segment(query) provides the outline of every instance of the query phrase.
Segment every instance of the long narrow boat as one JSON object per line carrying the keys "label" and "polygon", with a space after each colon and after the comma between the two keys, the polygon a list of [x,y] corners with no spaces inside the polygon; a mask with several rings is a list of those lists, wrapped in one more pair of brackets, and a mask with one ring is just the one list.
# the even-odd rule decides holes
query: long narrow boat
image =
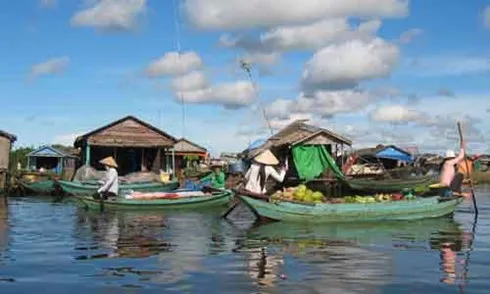
{"label": "long narrow boat", "polygon": [[381,180],[371,179],[358,179],[352,178],[344,180],[349,187],[353,190],[359,191],[374,192],[396,192],[400,191],[404,189],[408,189],[423,185],[428,185],[436,182],[432,176],[426,175],[428,176],[417,176],[401,179],[385,179]]}
{"label": "long narrow boat", "polygon": [[362,221],[406,220],[415,220],[429,218],[435,218],[453,213],[458,205],[464,200],[460,197],[442,198],[438,196],[419,198],[412,200],[406,200],[398,201],[363,204],[358,203],[334,204],[321,203],[317,204],[311,203],[301,203],[275,200],[271,201],[264,200],[265,195],[254,194],[244,190],[239,190],[237,195],[254,213],[257,217],[279,221],[296,222],[327,223],[336,223]]}
{"label": "long narrow boat", "polygon": [[49,195],[54,189],[54,181],[52,180],[43,180],[31,182],[20,180],[18,180],[17,183],[19,185],[28,193],[32,193],[38,195]]}
{"label": "long narrow boat", "polygon": [[[142,192],[158,192],[175,190],[179,187],[179,183],[175,181],[167,183],[157,182],[138,183],[130,184],[121,183],[119,186],[120,191],[128,190],[132,190]],[[68,181],[58,180],[56,183],[61,186],[61,187],[66,194],[73,195],[81,195],[90,196],[94,194],[100,186],[100,184],[94,183],[90,183],[72,182]]]}
{"label": "long narrow boat", "polygon": [[[203,195],[193,197],[189,196],[180,198],[168,199],[127,199],[123,197],[119,197],[112,199],[105,200],[102,202],[90,196],[74,196],[75,199],[84,206],[90,209],[107,209],[112,210],[116,209],[125,210],[144,210],[181,209],[193,209],[202,208],[223,206],[229,203],[235,193],[229,190],[220,190],[208,195],[201,196]],[[181,191],[188,191],[186,190],[176,190],[176,192]]]}

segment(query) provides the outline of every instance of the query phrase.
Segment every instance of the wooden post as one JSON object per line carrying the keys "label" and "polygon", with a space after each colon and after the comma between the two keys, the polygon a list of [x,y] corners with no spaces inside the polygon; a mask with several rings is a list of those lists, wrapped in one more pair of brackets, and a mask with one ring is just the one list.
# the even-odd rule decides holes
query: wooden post
{"label": "wooden post", "polygon": [[172,170],[175,175],[175,150],[176,149],[172,148]]}
{"label": "wooden post", "polygon": [[30,161],[30,156],[28,156],[27,159],[27,171],[30,171],[31,170]]}
{"label": "wooden post", "polygon": [[168,172],[170,166],[169,165],[169,159],[168,148],[165,148],[165,159],[166,171]]}
{"label": "wooden post", "polygon": [[89,143],[88,142],[86,146],[85,163],[86,165],[90,165],[90,159],[91,151],[91,147]]}
{"label": "wooden post", "polygon": [[142,148],[141,157],[141,171],[145,171],[146,170],[145,165],[145,150],[146,149]]}

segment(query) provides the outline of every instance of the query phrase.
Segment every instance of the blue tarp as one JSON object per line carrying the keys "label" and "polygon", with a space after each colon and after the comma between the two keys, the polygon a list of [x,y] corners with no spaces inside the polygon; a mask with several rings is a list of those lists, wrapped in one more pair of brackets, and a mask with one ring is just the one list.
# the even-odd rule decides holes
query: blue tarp
{"label": "blue tarp", "polygon": [[377,153],[376,154],[377,157],[382,158],[396,160],[405,161],[410,163],[414,160],[413,159],[409,154],[405,152],[392,147],[388,147]]}
{"label": "blue tarp", "polygon": [[266,141],[266,139],[258,139],[256,140],[250,144],[248,150],[252,150],[258,148],[263,145]]}

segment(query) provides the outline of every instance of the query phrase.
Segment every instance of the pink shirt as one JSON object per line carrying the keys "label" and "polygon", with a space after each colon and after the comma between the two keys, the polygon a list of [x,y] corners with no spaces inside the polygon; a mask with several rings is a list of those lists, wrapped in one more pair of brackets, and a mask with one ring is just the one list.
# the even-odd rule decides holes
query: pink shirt
{"label": "pink shirt", "polygon": [[440,177],[440,183],[445,186],[450,186],[451,182],[453,179],[455,175],[455,170],[454,165],[458,164],[462,159],[463,161],[465,154],[464,155],[464,150],[465,149],[461,148],[459,153],[458,156],[453,159],[449,160],[446,161],[443,166]]}

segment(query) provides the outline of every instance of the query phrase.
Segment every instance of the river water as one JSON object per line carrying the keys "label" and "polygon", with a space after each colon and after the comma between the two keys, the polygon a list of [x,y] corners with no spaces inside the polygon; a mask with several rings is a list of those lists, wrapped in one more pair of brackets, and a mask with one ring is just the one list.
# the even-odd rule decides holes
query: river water
{"label": "river water", "polygon": [[229,221],[218,219],[222,209],[183,213],[127,212],[104,213],[87,211],[68,201],[55,203],[49,198],[10,198],[7,205],[0,202],[0,293],[97,293],[393,293],[487,293],[490,286],[490,187],[479,187],[476,192],[480,214],[475,224],[471,200],[464,202],[452,217],[414,222],[401,222],[372,224],[326,225],[295,225],[282,223],[256,224],[246,207],[240,206],[232,213]]}

